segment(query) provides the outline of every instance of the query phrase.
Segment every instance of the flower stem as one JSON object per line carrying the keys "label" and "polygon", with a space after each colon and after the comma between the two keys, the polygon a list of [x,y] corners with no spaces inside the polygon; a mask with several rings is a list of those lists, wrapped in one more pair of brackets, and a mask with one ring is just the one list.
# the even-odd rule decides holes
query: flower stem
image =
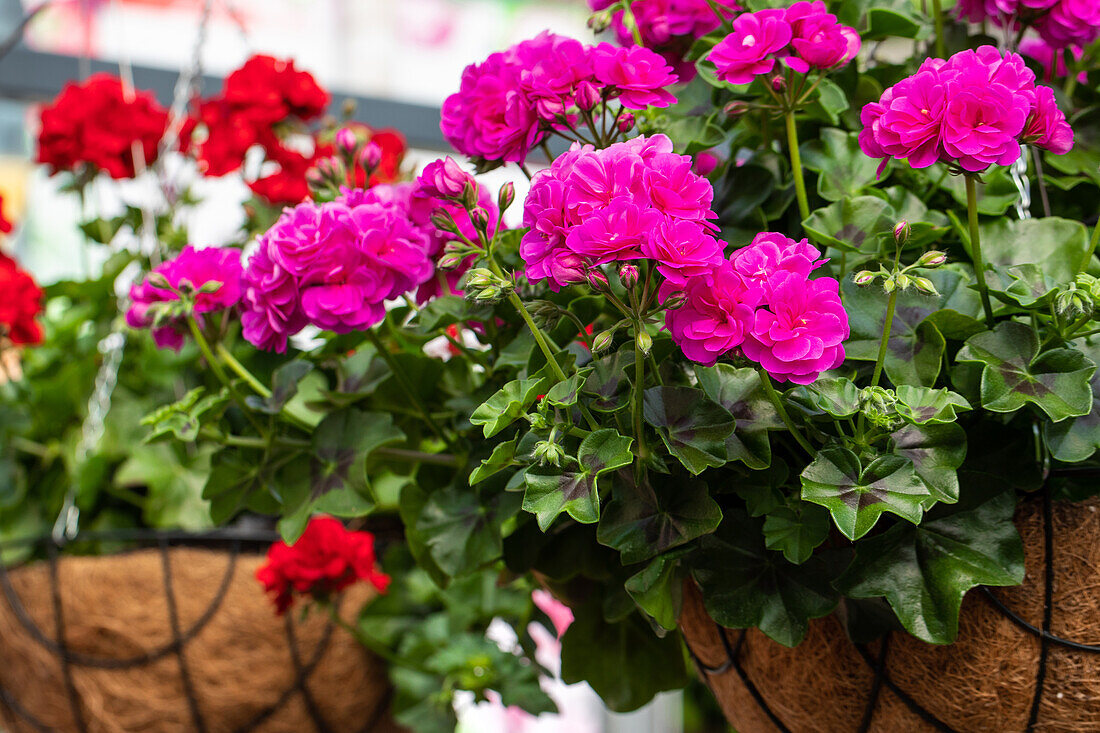
{"label": "flower stem", "polygon": [[627,0],[623,5],[625,13],[623,17],[628,19],[627,24],[631,31],[635,45],[640,47],[644,45],[637,19],[633,11],[632,6],[633,0]]}
{"label": "flower stem", "polygon": [[978,221],[976,182],[976,177],[969,173],[965,175],[968,206],[969,229],[972,258],[977,273],[977,285],[988,327],[993,328],[993,312],[986,282],[986,268],[981,249]]}
{"label": "flower stem", "polygon": [[937,57],[942,59],[946,58],[946,51],[944,35],[944,24],[941,0],[932,0],[932,7],[933,19],[935,27],[935,46]]}
{"label": "flower stem", "polygon": [[801,222],[809,217],[810,213],[801,160],[794,111],[789,109],[785,114],[786,129],[791,163]]}
{"label": "flower stem", "polygon": [[872,379],[871,384],[872,387],[878,386],[883,369],[892,330],[892,324],[895,313],[899,290],[896,288],[890,292],[889,296],[880,344]]}
{"label": "flower stem", "polygon": [[215,348],[217,354],[231,370],[244,380],[252,390],[265,399],[271,397],[271,391],[264,386],[251,372],[240,363],[222,343],[218,343]]}
{"label": "flower stem", "polygon": [[766,371],[759,369],[758,373],[761,383],[767,396],[772,403],[785,426],[792,436],[812,459],[817,453],[807,440],[795,426],[782,402],[781,398],[775,389],[770,376]]}
{"label": "flower stem", "polygon": [[187,320],[190,331],[205,360],[220,382],[225,386],[233,400],[238,406],[245,417],[255,430],[267,440],[268,435],[249,409],[226,373],[221,363],[215,356],[197,321],[193,315],[188,315]]}
{"label": "flower stem", "polygon": [[428,427],[435,436],[447,445],[450,450],[457,452],[455,445],[443,432],[424,405],[407,380],[404,373],[394,359],[392,355],[379,338],[373,329],[368,329],[366,332],[369,339],[380,355],[385,360],[396,380],[410,401],[424,420]]}

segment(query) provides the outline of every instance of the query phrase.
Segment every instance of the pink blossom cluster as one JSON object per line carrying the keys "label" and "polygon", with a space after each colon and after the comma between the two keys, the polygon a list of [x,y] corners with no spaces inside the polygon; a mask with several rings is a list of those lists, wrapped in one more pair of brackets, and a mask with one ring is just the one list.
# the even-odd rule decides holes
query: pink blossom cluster
{"label": "pink blossom cluster", "polygon": [[617,99],[622,107],[635,110],[650,107],[667,107],[676,99],[667,89],[679,80],[659,54],[642,47],[622,48],[603,43],[593,47],[547,31],[464,69],[459,91],[445,99],[441,113],[441,130],[448,141],[458,151],[472,158],[522,162],[532,147],[545,139],[551,129],[560,129],[580,111],[590,111],[604,100]]}
{"label": "pink blossom cluster", "polygon": [[[726,18],[733,18],[742,8],[732,0],[635,0],[631,4],[631,10],[643,45],[661,54],[683,80],[692,78],[695,73],[693,62],[683,60],[685,55],[695,40],[718,28],[721,24],[719,12]],[[625,10],[619,9],[611,17],[611,27],[619,43],[624,46],[635,45],[635,38],[625,19]],[[596,11],[603,10],[614,4],[614,0],[589,0],[590,7]]]}
{"label": "pink blossom cluster", "polygon": [[[435,261],[451,235],[438,231],[430,222],[432,211],[445,207],[468,235],[474,232],[467,213],[457,204],[436,198],[419,183],[378,184],[369,189],[343,189],[343,196],[330,203],[306,202],[285,211],[275,225],[262,235],[243,275],[243,337],[260,349],[285,353],[288,338],[309,324],[338,333],[368,329],[385,318],[385,302],[416,290],[421,302],[440,293],[445,282],[453,291],[456,277],[436,278]],[[495,214],[495,208],[484,191],[480,193],[482,206]]]}
{"label": "pink blossom cluster", "polygon": [[661,134],[648,137],[642,136],[598,150],[589,145],[576,145],[534,176],[525,204],[524,225],[530,228],[521,241],[520,252],[526,264],[526,275],[530,281],[548,280],[553,289],[586,281],[590,269],[603,264],[649,258],[669,283],[682,284],[692,276],[704,273],[722,259],[722,246],[713,236],[712,186],[693,171],[691,157],[674,154],[671,139]]}
{"label": "pink blossom cluster", "polygon": [[130,293],[131,305],[126,314],[127,324],[134,329],[151,329],[156,346],[179,351],[189,330],[185,314],[181,313],[166,317],[158,313],[157,303],[173,303],[180,299],[179,290],[190,289],[193,300],[193,313],[201,326],[203,314],[234,308],[242,297],[242,269],[240,253],[237,249],[212,247],[200,248],[188,245],[174,258],[165,262],[153,269],[154,280],[162,284],[166,281],[171,289],[156,286],[148,279],[131,287]]}
{"label": "pink blossom cluster", "polygon": [[1056,49],[1060,49],[1075,45],[1087,46],[1100,36],[1100,4],[1093,0],[958,0],[957,9],[960,17],[976,22],[991,20],[1000,25],[1018,28],[1020,23],[1026,23],[1032,26],[1046,42]]}
{"label": "pink blossom cluster", "polygon": [[1021,141],[1060,154],[1070,151],[1074,136],[1049,87],[1035,84],[1035,76],[1017,53],[1001,53],[991,45],[954,54],[949,60],[927,59],[914,75],[885,90],[879,102],[866,105],[860,114],[864,127],[859,137],[860,147],[869,157],[905,159],[914,168],[924,168],[940,161],[957,165],[968,171],[981,171],[992,165],[1008,165],[1019,158]]}
{"label": "pink blossom cluster", "polygon": [[799,73],[806,73],[811,69],[828,69],[845,65],[855,57],[861,46],[861,39],[855,29],[840,24],[835,15],[828,13],[825,3],[820,0],[809,1],[803,0],[785,9],[768,9],[740,15],[733,22],[733,31],[716,45],[707,58],[715,64],[718,78],[733,84],[749,84],[759,75],[771,73],[778,62]]}
{"label": "pink blossom cluster", "polygon": [[720,358],[736,350],[768,371],[775,379],[800,384],[813,383],[823,371],[839,367],[845,357],[843,342],[849,335],[848,318],[840,299],[838,281],[830,277],[810,278],[812,272],[823,264],[819,250],[804,240],[797,242],[777,233],[765,232],[758,234],[750,245],[738,250],[704,276],[686,282],[684,306],[666,313],[666,327],[687,358],[704,365],[712,365]]}

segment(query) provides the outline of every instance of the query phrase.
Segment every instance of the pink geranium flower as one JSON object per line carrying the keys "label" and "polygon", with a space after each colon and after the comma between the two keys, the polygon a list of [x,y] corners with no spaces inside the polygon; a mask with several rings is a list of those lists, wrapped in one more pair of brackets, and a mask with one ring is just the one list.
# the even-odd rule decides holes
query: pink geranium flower
{"label": "pink geranium flower", "polygon": [[771,72],[776,62],[775,54],[785,49],[792,39],[792,29],[785,16],[785,11],[780,9],[770,9],[739,15],[733,22],[733,32],[715,46],[708,57],[716,65],[718,78],[733,84],[749,84],[759,75]]}
{"label": "pink geranium flower", "polygon": [[639,110],[649,107],[666,107],[674,103],[676,99],[665,87],[678,83],[678,78],[662,57],[647,48],[634,46],[630,47],[617,47],[607,43],[602,43],[591,50],[592,64],[596,80],[601,84],[611,88],[618,94],[618,98],[623,107]]}

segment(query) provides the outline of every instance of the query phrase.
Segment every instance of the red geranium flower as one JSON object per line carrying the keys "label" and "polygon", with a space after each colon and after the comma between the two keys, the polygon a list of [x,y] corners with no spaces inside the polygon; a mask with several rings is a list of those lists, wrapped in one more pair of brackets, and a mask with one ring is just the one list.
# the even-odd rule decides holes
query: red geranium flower
{"label": "red geranium flower", "polygon": [[278,171],[249,183],[249,188],[259,197],[272,205],[296,205],[308,197],[310,192],[306,177],[307,172],[320,157],[316,155],[309,156],[280,146],[269,153],[269,159],[280,165]]}
{"label": "red geranium flower", "polygon": [[272,545],[267,554],[267,563],[257,570],[256,577],[273,597],[278,614],[284,614],[293,604],[295,593],[322,599],[347,587],[358,580],[370,582],[379,592],[386,592],[390,579],[377,568],[373,534],[362,531],[349,531],[337,519],[327,516],[319,516],[311,519],[304,532],[293,546],[280,541]]}
{"label": "red geranium flower", "polygon": [[73,171],[82,164],[90,164],[117,179],[131,178],[136,174],[132,148],[134,142],[140,143],[147,165],[156,159],[159,144],[167,125],[167,114],[150,93],[138,91],[127,97],[118,78],[105,74],[95,74],[82,83],[68,83],[52,104],[42,110],[37,162],[49,165],[54,173],[61,171]]}
{"label": "red geranium flower", "polygon": [[0,196],[0,233],[10,233],[13,228],[12,221],[8,220],[3,211],[3,198]]}
{"label": "red geranium flower", "polygon": [[42,310],[43,293],[31,276],[22,270],[13,259],[0,252],[0,333],[5,334],[15,345],[30,345],[42,342],[42,330],[35,318]]}

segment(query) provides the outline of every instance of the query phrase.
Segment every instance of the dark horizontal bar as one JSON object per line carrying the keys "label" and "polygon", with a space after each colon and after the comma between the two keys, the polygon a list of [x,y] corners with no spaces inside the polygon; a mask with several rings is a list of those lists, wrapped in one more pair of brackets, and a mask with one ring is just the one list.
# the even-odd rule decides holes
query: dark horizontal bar
{"label": "dark horizontal bar", "polygon": [[[0,97],[31,101],[46,101],[56,96],[66,82],[80,78],[80,59],[74,56],[35,51],[21,44],[0,61]],[[392,127],[401,130],[411,147],[442,151],[450,149],[439,129],[440,111],[437,107],[362,96],[333,90],[332,97],[336,106],[348,98],[356,103],[356,119],[376,128]],[[152,91],[165,106],[171,104],[178,75],[177,71],[144,66],[133,66],[134,83],[137,88]],[[90,62],[90,71],[118,74],[118,64],[93,58]],[[222,77],[204,74],[202,88],[208,94],[221,88]]]}

